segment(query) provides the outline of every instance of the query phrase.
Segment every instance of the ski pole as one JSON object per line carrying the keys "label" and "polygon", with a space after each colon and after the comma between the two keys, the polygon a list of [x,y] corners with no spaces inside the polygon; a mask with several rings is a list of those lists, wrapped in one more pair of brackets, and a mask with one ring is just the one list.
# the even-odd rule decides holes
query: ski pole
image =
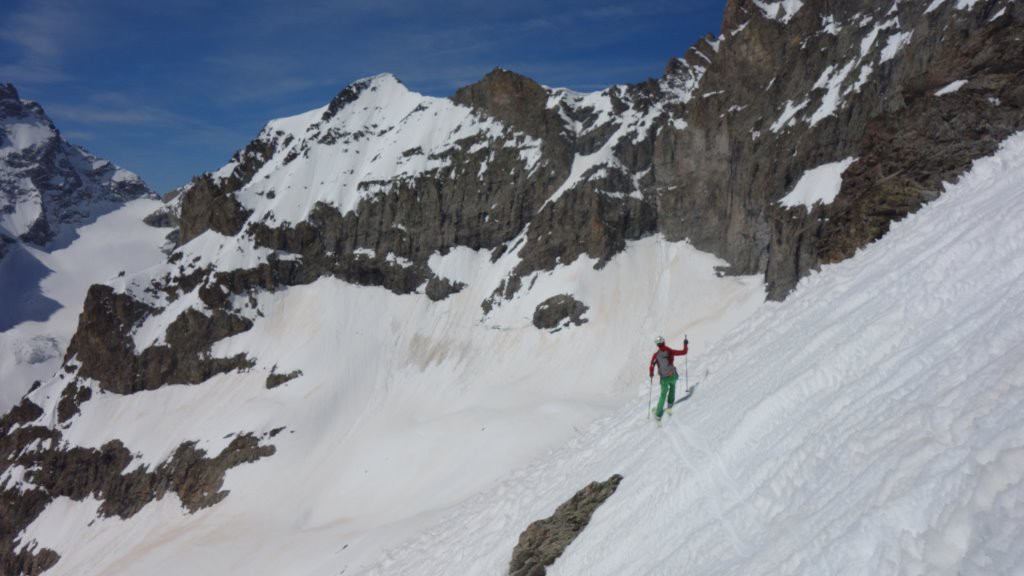
{"label": "ski pole", "polygon": [[[688,375],[688,349],[687,354],[684,359],[684,369],[686,385],[687,390],[689,390]],[[684,344],[688,347],[688,337],[684,332]]]}
{"label": "ski pole", "polygon": [[650,419],[652,405],[653,391],[653,376],[651,376],[649,386],[649,403],[647,411],[647,419]]}

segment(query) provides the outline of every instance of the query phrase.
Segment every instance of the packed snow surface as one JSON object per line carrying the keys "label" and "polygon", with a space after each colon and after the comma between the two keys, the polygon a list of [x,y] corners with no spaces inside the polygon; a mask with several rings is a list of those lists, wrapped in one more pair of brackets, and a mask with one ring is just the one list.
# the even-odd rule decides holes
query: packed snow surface
{"label": "packed snow surface", "polygon": [[830,204],[838,194],[841,188],[842,180],[842,173],[856,160],[852,156],[841,161],[825,164],[806,171],[797,182],[793,190],[780,200],[780,204],[785,207],[805,206],[809,211],[815,203]]}
{"label": "packed snow surface", "polygon": [[45,143],[55,136],[54,130],[50,127],[37,122],[11,122],[3,125],[2,127],[9,142],[9,146],[0,147],[0,157],[4,157],[12,153],[21,152],[26,149],[36,147]]}
{"label": "packed snow surface", "polygon": [[791,100],[786,103],[785,108],[778,119],[774,122],[770,128],[771,132],[778,132],[784,128],[791,126],[795,123],[797,114],[804,108],[805,108],[810,101],[806,100],[798,104],[794,104]]}

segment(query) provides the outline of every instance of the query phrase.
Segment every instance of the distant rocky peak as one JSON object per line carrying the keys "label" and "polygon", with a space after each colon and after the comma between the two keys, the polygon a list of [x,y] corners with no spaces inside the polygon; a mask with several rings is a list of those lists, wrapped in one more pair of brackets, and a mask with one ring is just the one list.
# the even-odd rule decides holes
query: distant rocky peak
{"label": "distant rocky peak", "polygon": [[452,99],[456,103],[476,109],[534,137],[544,138],[560,131],[561,126],[556,114],[549,112],[547,108],[549,90],[533,80],[515,72],[500,68],[495,68],[476,83],[458,89]]}
{"label": "distant rocky peak", "polygon": [[58,131],[40,106],[34,102],[21,100],[15,87],[10,84],[0,85],[0,157],[4,157],[17,153],[22,153],[41,148],[47,143],[59,137]]}
{"label": "distant rocky peak", "polygon": [[73,231],[76,226],[86,223],[126,201],[153,193],[136,175],[63,140],[58,130],[39,104],[21,99],[15,87],[10,84],[0,85],[0,233],[45,247],[65,231],[65,241],[74,237]]}
{"label": "distant rocky peak", "polygon": [[660,82],[661,89],[669,101],[686,103],[691,100],[712,61],[714,54],[717,50],[717,43],[705,38],[688,50],[684,56],[670,60],[665,69],[664,75]]}
{"label": "distant rocky peak", "polygon": [[454,101],[469,106],[484,109],[496,117],[507,116],[516,109],[531,108],[543,104],[549,95],[545,88],[533,80],[515,72],[500,68],[495,68],[478,82],[458,89],[453,97]]}
{"label": "distant rocky peak", "polygon": [[330,120],[348,105],[360,99],[365,93],[384,92],[394,90],[409,92],[398,78],[388,72],[354,81],[341,90],[331,101],[321,117],[321,121],[326,122]]}

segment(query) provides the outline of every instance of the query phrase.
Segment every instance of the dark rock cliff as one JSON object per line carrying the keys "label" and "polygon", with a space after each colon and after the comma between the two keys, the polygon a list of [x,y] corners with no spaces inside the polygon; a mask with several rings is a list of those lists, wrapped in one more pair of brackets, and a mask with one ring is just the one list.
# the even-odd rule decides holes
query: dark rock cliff
{"label": "dark rock cliff", "polygon": [[550,517],[533,522],[523,531],[513,552],[509,567],[509,576],[544,576],[547,567],[553,564],[588,525],[596,509],[615,493],[623,478],[620,474],[616,474],[602,482],[593,482],[579,491],[567,501],[558,507]]}
{"label": "dark rock cliff", "polygon": [[[520,278],[588,254],[602,263],[622,250],[626,241],[661,231],[672,241],[686,239],[728,261],[734,274],[764,274],[772,299],[781,299],[813,268],[845,258],[941,191],[941,183],[966,169],[972,160],[992,152],[999,141],[1024,126],[1020,98],[1022,63],[1020,5],[1003,1],[983,2],[965,11],[948,2],[925,14],[926,2],[902,2],[895,9],[872,2],[808,2],[787,20],[767,17],[755,3],[736,1],[728,3],[722,37],[701,39],[683,58],[671,60],[662,79],[633,86],[611,88],[602,94],[614,113],[604,117],[589,103],[578,104],[515,73],[499,69],[457,92],[452,100],[542,141],[542,168],[526,175],[512,149],[503,149],[484,167],[485,155],[466,146],[451,151],[452,171],[437,171],[394,183],[390,190],[347,213],[324,217],[329,207],[311,214],[305,235],[328,237],[324,250],[340,257],[360,246],[424,263],[427,255],[456,245],[499,250],[530,224],[521,263],[499,297],[517,292]],[[259,162],[273,156],[272,140],[254,141],[242,155],[250,163],[212,193],[209,182],[192,190],[183,201],[183,242],[206,228],[232,234],[245,218],[230,193],[246,184]],[[811,208],[782,208],[778,203],[807,169],[848,157],[855,157],[836,202]],[[401,291],[430,278],[424,269],[402,282],[385,273],[348,273],[363,264],[343,264],[336,275]],[[607,146],[613,150],[610,161],[598,164],[552,202],[545,203],[568,179],[574,162]],[[295,247],[296,232],[261,230],[262,245],[308,254]],[[946,97],[934,93],[954,80],[968,80],[966,87]],[[358,96],[349,88],[332,106],[336,112]],[[650,118],[632,129],[629,116]],[[795,110],[790,121],[779,123],[787,109]]]}
{"label": "dark rock cliff", "polygon": [[[703,97],[688,104],[688,130],[666,133],[656,146],[658,158],[667,158],[658,183],[679,186],[683,193],[663,196],[663,229],[670,238],[689,237],[696,245],[728,259],[736,273],[765,273],[771,298],[783,298],[810,269],[851,256],[857,248],[882,236],[890,225],[940,193],[942,181],[954,178],[975,159],[993,152],[998,142],[1024,126],[1020,87],[1024,64],[1020,4],[1005,2],[982,2],[968,10],[960,10],[950,1],[925,14],[926,2],[902,2],[893,7],[872,2],[809,2],[786,23],[762,17],[754,3],[736,0],[728,5],[723,31],[727,34],[746,23],[742,32],[720,44],[700,85]],[[837,201],[808,210],[802,207],[785,209],[776,204],[806,169],[847,157],[858,158],[846,174]],[[772,132],[772,123],[788,102],[794,106],[807,103],[791,125]],[[815,117],[815,112],[830,96],[830,90],[844,100],[831,114]],[[935,92],[957,80],[967,80],[965,87],[953,94],[936,97]]]}

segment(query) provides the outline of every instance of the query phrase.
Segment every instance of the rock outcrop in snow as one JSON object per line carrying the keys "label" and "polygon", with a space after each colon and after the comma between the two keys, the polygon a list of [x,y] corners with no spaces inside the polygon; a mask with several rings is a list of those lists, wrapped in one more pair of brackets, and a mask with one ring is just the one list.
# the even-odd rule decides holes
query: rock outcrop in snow
{"label": "rock outcrop in snow", "polygon": [[520,536],[519,541],[513,552],[509,567],[509,576],[545,576],[547,567],[554,563],[571,543],[587,526],[595,510],[614,494],[623,478],[620,474],[616,474],[602,482],[592,482],[578,492],[566,502],[560,505],[550,517],[533,522]]}

